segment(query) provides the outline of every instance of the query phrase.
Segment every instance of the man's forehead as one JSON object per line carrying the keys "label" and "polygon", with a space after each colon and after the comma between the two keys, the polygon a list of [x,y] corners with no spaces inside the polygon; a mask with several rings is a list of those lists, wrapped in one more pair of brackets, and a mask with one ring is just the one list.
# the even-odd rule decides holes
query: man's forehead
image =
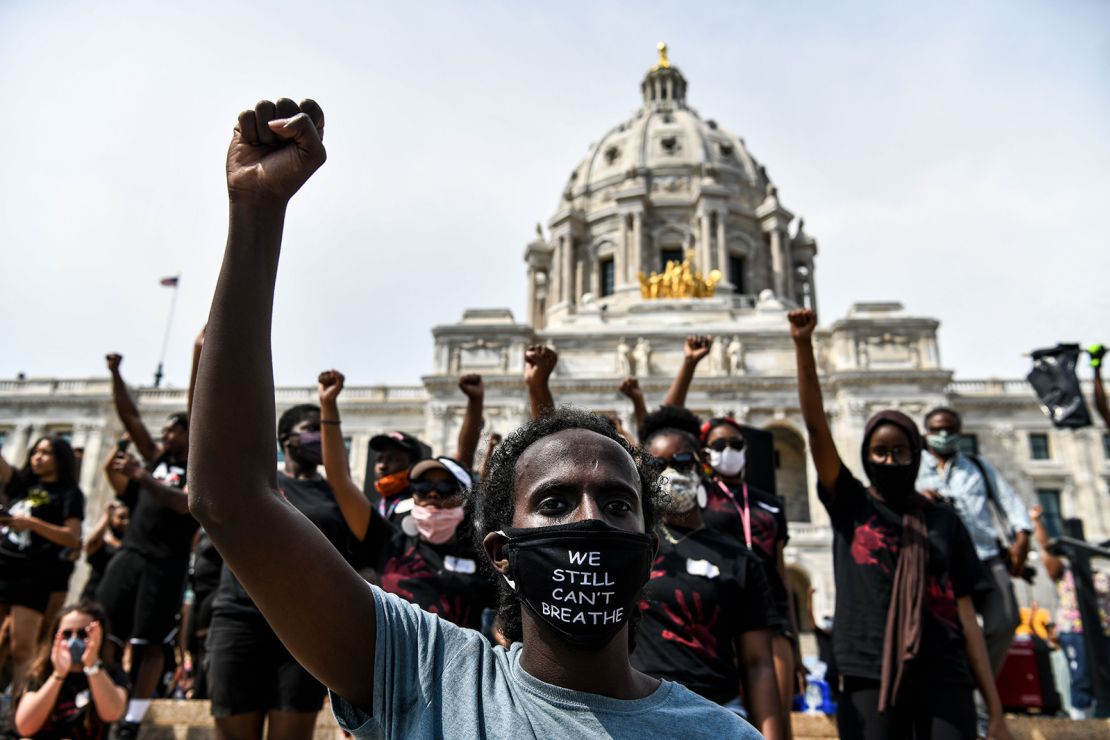
{"label": "man's forehead", "polygon": [[560,431],[537,440],[522,453],[516,464],[516,475],[535,475],[554,465],[566,465],[577,466],[584,465],[599,466],[603,464],[620,466],[638,478],[635,462],[625,449],[615,441],[601,434],[585,429],[575,428]]}

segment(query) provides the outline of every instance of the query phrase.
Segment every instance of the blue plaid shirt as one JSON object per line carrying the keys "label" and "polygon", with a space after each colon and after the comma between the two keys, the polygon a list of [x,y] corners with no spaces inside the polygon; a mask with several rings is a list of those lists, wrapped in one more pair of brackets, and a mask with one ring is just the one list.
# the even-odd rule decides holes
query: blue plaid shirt
{"label": "blue plaid shirt", "polygon": [[[1000,533],[992,511],[989,493],[981,472],[974,462],[962,453],[957,452],[948,462],[943,471],[939,467],[936,457],[927,450],[923,453],[916,485],[918,491],[934,490],[953,503],[957,512],[970,534],[980,560],[986,560],[999,554]],[[1033,530],[1025,503],[998,472],[984,458],[978,457],[990,477],[997,503],[1001,510],[1002,520],[1013,532]]]}

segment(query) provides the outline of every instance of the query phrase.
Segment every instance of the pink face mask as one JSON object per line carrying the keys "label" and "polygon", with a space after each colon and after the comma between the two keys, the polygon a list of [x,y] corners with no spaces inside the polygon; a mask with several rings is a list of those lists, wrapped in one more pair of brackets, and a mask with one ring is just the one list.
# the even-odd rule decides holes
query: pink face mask
{"label": "pink face mask", "polygon": [[448,508],[438,508],[429,506],[413,505],[411,515],[421,537],[432,544],[442,544],[450,540],[459,524],[464,519],[464,508],[460,506]]}

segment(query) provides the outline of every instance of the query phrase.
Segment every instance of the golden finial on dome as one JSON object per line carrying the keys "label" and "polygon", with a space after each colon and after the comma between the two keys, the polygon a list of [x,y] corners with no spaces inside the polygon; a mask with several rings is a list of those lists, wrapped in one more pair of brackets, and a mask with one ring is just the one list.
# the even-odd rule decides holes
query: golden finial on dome
{"label": "golden finial on dome", "polygon": [[668,69],[672,66],[669,61],[667,44],[664,42],[660,42],[657,44],[658,54],[658,62],[652,67],[652,71],[656,71],[660,69]]}

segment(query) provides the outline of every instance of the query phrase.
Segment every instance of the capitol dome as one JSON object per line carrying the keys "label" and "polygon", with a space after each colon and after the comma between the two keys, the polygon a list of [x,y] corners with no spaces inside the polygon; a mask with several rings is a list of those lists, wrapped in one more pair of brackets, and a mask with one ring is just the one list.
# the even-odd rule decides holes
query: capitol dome
{"label": "capitol dome", "polygon": [[743,140],[711,119],[704,119],[686,103],[687,82],[680,71],[669,64],[664,53],[660,60],[647,74],[641,85],[642,105],[632,118],[615,126],[591,148],[589,154],[573,171],[562,195],[564,208],[568,202],[589,209],[589,196],[598,195],[603,203],[612,189],[618,188],[625,182],[649,174],[661,179],[660,190],[675,182],[666,178],[703,177],[726,187],[736,195],[748,201],[753,208],[763,200],[767,184],[767,175],[748,151]]}
{"label": "capitol dome", "polygon": [[743,139],[687,105],[688,80],[669,60],[665,45],[659,44],[659,60],[647,72],[640,85],[641,105],[632,117],[607,131],[573,170],[560,197],[557,213],[548,221],[549,236],[540,229],[527,250],[530,323],[537,328],[570,321],[584,312],[606,311],[611,317],[652,299],[640,288],[651,274],[663,271],[667,263],[689,259],[698,273],[720,275],[713,299],[737,312],[751,309],[757,296],[769,291],[786,304],[811,305],[815,304],[813,273],[817,242],[797,228],[794,237],[789,232],[794,216],[782,206],[764,167],[750,154]]}

